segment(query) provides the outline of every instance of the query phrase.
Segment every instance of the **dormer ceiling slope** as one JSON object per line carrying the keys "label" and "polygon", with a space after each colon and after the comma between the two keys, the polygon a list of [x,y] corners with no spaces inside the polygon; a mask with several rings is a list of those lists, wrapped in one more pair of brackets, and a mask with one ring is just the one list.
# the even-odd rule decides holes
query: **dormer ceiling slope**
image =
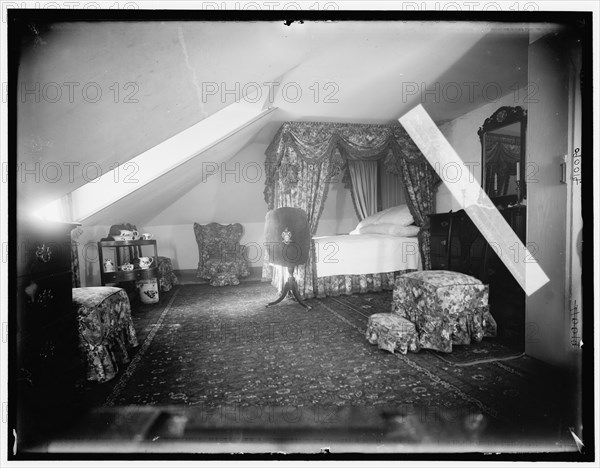
{"label": "dormer ceiling slope", "polygon": [[[180,134],[253,91],[261,93],[266,107],[278,108],[270,116],[244,128],[238,135],[224,141],[148,184],[142,189],[124,194],[121,201],[107,207],[108,211],[150,199],[160,199],[164,208],[193,187],[193,172],[205,161],[230,159],[247,143],[267,144],[284,120],[311,120],[385,123],[396,119],[421,102],[436,121],[447,121],[527,85],[528,25],[487,23],[368,22],[308,22],[285,25],[279,22],[149,22],[56,23],[49,25],[22,51],[19,69],[19,89],[17,129],[18,195],[19,209],[32,210],[78,189],[99,174],[104,174]],[[86,221],[100,224],[115,217],[101,210]],[[37,169],[43,175],[35,180],[28,171]]]}

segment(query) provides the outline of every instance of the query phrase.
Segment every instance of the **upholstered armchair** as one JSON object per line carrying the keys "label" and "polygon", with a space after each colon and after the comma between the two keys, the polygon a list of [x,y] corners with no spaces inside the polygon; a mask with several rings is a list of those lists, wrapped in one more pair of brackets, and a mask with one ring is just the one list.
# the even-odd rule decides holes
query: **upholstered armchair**
{"label": "upholstered armchair", "polygon": [[244,232],[243,226],[239,223],[224,225],[217,223],[202,225],[194,222],[194,231],[198,245],[199,259],[197,277],[210,280],[211,285],[218,286],[239,284],[239,278],[247,277],[250,273],[244,246],[239,243]]}

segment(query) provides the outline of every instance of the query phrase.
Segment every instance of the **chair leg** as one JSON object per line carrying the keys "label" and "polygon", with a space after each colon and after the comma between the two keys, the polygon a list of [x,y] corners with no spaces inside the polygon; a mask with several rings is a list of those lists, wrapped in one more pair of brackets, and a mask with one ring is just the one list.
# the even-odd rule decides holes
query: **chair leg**
{"label": "chair leg", "polygon": [[275,305],[279,303],[290,293],[295,300],[301,305],[307,309],[311,310],[311,307],[303,301],[299,294],[297,283],[293,275],[294,267],[288,267],[289,276],[285,284],[281,294],[276,300],[272,302],[267,304],[266,307]]}

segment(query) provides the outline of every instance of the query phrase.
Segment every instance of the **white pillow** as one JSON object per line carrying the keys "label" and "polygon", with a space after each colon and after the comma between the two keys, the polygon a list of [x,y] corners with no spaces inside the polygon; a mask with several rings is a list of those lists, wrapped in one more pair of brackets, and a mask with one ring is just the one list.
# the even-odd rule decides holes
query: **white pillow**
{"label": "white pillow", "polygon": [[406,204],[395,206],[374,214],[362,220],[357,226],[355,230],[349,234],[358,234],[356,231],[366,226],[377,224],[397,224],[403,226],[407,226],[413,224],[414,220]]}
{"label": "white pillow", "polygon": [[390,208],[381,212],[381,216],[377,219],[376,224],[394,224],[402,226],[408,226],[414,223],[414,220],[407,205],[403,204],[395,207]]}
{"label": "white pillow", "polygon": [[355,230],[360,230],[360,228],[373,224],[375,224],[380,217],[389,210],[383,210],[383,211],[375,213],[374,214],[369,216],[361,221],[359,223],[356,227]]}
{"label": "white pillow", "polygon": [[395,224],[384,223],[380,224],[375,224],[363,227],[358,230],[360,234],[382,234],[401,237],[414,237],[418,235],[420,228],[414,225],[406,226],[402,226]]}

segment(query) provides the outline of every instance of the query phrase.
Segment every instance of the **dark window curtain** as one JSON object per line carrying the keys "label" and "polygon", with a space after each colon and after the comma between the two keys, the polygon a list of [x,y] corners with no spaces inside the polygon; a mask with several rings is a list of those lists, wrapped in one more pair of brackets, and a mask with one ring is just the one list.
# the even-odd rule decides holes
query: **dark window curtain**
{"label": "dark window curtain", "polygon": [[359,220],[361,220],[377,212],[378,206],[378,161],[348,161],[348,170],[351,181],[351,193],[353,201]]}

